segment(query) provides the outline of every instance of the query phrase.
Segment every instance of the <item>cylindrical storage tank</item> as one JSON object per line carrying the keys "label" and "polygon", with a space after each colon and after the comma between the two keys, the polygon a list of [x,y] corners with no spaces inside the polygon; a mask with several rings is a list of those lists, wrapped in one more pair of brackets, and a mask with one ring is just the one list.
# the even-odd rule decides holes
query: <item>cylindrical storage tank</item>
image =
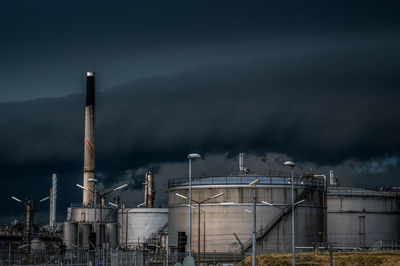
{"label": "cylindrical storage tank", "polygon": [[[84,206],[79,206],[77,207],[69,207],[68,210],[68,220],[72,221],[81,222],[99,222],[100,214],[100,208],[95,208]],[[103,207],[102,209],[103,223],[110,222],[116,222],[117,220],[117,210],[114,208],[107,207]]]}
{"label": "cylindrical storage tank", "polygon": [[168,209],[164,208],[133,208],[129,209],[119,210],[118,219],[118,224],[120,225],[119,232],[119,244],[124,247],[134,247],[140,244],[145,242],[152,234],[155,234],[164,229],[168,224]]}
{"label": "cylindrical storage tank", "polygon": [[106,236],[105,238],[106,233],[105,228],[105,224],[103,223],[101,227],[100,224],[101,223],[95,223],[94,226],[95,226],[96,238],[96,246],[99,247],[100,247],[100,236],[101,234],[102,244],[102,248],[107,248],[107,244],[105,242]]}
{"label": "cylindrical storage tank", "polygon": [[92,224],[90,223],[79,223],[78,226],[78,244],[79,248],[86,249],[90,249],[90,247],[89,238],[92,231]]}
{"label": "cylindrical storage tank", "polygon": [[31,240],[31,248],[32,252],[42,252],[46,249],[46,245],[44,241],[43,241],[38,238],[35,238]]}
{"label": "cylindrical storage tank", "polygon": [[118,243],[118,224],[116,223],[108,223],[105,225],[106,237],[105,237],[109,248],[113,248],[117,247]]}
{"label": "cylindrical storage tank", "polygon": [[327,203],[328,209],[328,240],[334,244],[336,248],[369,248],[380,241],[400,241],[400,202],[398,194],[388,191],[380,191],[361,188],[341,187],[331,187],[328,191]]}
{"label": "cylindrical storage tank", "polygon": [[[245,246],[246,252],[251,250],[253,226],[253,212],[253,190],[248,184],[256,179],[260,180],[256,186],[257,207],[256,211],[257,239],[257,252],[279,252],[291,250],[291,183],[290,173],[274,172],[269,175],[258,175],[228,176],[193,178],[192,183],[192,197],[193,201],[192,218],[192,250],[198,253],[199,235],[200,226],[200,251],[213,252],[232,252],[240,250],[240,246],[234,234],[238,237]],[[296,247],[311,247],[316,242],[321,242],[322,238],[323,209],[322,204],[324,183],[323,178],[315,177],[301,178],[295,175],[294,190],[295,202],[305,201],[295,206],[295,230],[296,234],[295,243]],[[178,235],[184,234],[189,242],[189,213],[188,200],[183,197],[188,197],[188,178],[169,179],[169,212],[168,243],[170,250],[176,250],[183,244],[178,242]],[[199,205],[194,202],[203,202],[199,213]],[[221,193],[225,194],[216,198],[212,197]],[[186,243],[186,252],[188,252],[189,243]],[[262,202],[278,205],[274,207]]]}
{"label": "cylindrical storage tank", "polygon": [[77,236],[78,230],[78,223],[76,222],[64,222],[63,229],[63,241],[67,249],[70,249],[77,248],[77,244],[78,234]]}

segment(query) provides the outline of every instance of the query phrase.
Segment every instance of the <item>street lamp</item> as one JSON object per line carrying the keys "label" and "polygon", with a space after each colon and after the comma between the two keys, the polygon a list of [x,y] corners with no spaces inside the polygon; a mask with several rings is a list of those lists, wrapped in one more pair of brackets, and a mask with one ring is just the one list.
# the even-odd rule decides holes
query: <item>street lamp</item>
{"label": "street lamp", "polygon": [[[205,262],[205,250],[206,234],[206,222],[205,224],[206,216],[206,211],[202,210],[199,207],[199,211],[203,213],[203,259]],[[193,210],[194,209],[197,207],[192,206]],[[219,204],[223,205],[222,203]],[[190,204],[186,205],[189,206],[189,205]]]}
{"label": "street lamp", "polygon": [[259,179],[257,179],[249,183],[249,185],[253,190],[253,235],[252,252],[252,266],[256,266],[256,186],[258,182],[259,184]]}
{"label": "street lamp", "polygon": [[291,188],[292,206],[292,265],[295,266],[295,230],[294,226],[295,227],[294,223],[295,219],[294,200],[294,179],[293,169],[295,165],[295,163],[291,161],[287,161],[283,164],[286,166],[291,167]]}
{"label": "street lamp", "polygon": [[189,256],[191,256],[192,242],[192,233],[191,212],[192,195],[191,180],[192,176],[191,175],[191,160],[201,158],[201,157],[199,154],[195,153],[190,153],[192,154],[188,154],[187,156],[189,163]]}
{"label": "street lamp", "polygon": [[118,208],[118,205],[114,203],[110,202],[107,203],[113,207]]}
{"label": "street lamp", "polygon": [[[76,184],[76,186],[84,190],[90,191],[91,192],[95,194],[95,198],[97,198],[97,196],[99,196],[100,204],[100,217],[99,221],[100,225],[100,234],[99,238],[100,238],[99,248],[102,249],[102,214],[103,200],[105,196],[109,194],[118,190],[120,190],[127,187],[128,185],[129,184],[125,184],[107,191],[101,194],[97,191],[93,191],[79,184]],[[95,209],[96,211],[96,207],[95,205]],[[95,219],[96,221],[96,216]]]}
{"label": "street lamp", "polygon": [[[224,195],[224,193],[222,192],[208,198],[201,201],[197,201],[192,199],[191,201],[197,204],[198,204],[198,247],[199,261],[199,265],[200,263],[200,218],[201,204],[205,203],[210,200],[213,199],[217,198]],[[187,197],[178,193],[176,193],[177,196],[182,198],[184,199],[188,199]],[[188,204],[188,205],[190,209],[194,208],[196,207],[191,206],[191,204]],[[227,205],[232,203],[229,202],[228,204],[228,202],[224,204],[222,203],[219,204],[223,205]],[[205,237],[204,240],[205,242]]]}
{"label": "street lamp", "polygon": [[18,198],[14,196],[11,196],[12,199],[20,203],[25,204],[26,212],[26,229],[28,253],[30,253],[30,242],[32,231],[33,224],[34,210],[34,206],[43,202],[49,199],[49,196],[46,197],[36,202],[35,202],[32,200],[27,200],[23,201]]}

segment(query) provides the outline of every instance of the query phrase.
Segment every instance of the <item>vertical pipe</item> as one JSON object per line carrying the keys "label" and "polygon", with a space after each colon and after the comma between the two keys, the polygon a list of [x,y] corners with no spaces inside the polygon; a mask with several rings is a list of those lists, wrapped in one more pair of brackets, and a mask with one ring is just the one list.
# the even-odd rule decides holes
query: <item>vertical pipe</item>
{"label": "vertical pipe", "polygon": [[125,247],[127,250],[128,246],[128,218],[129,214],[128,216],[129,212],[128,214],[129,209],[127,209],[126,214],[126,233],[125,231],[126,236],[125,243]]}
{"label": "vertical pipe", "polygon": [[189,256],[191,256],[192,242],[192,225],[191,221],[192,217],[191,218],[192,210],[192,195],[191,178],[191,158],[189,158]]}
{"label": "vertical pipe", "polygon": [[93,194],[95,183],[88,180],[95,178],[95,87],[94,72],[87,72],[86,91],[85,121],[84,156],[84,186],[91,191],[83,190],[83,205],[89,205],[93,203]]}
{"label": "vertical pipe", "polygon": [[121,246],[123,243],[123,239],[124,231],[123,227],[124,229],[124,207],[125,203],[123,202],[121,205],[121,238],[120,236],[121,240]]}
{"label": "vertical pipe", "polygon": [[200,247],[200,232],[201,234],[200,227],[200,209],[201,205],[202,204],[198,203],[198,264],[200,265],[201,262],[200,257],[201,252]]}
{"label": "vertical pipe", "polygon": [[328,242],[327,235],[328,237],[327,230],[327,193],[328,181],[325,175],[323,175],[324,179],[324,183],[323,200],[323,233],[325,237],[325,241]]}
{"label": "vertical pipe", "polygon": [[50,203],[49,220],[49,226],[50,230],[54,231],[53,230],[53,189],[51,186],[50,190],[50,194],[49,192],[50,197],[49,201]]}
{"label": "vertical pipe", "polygon": [[205,211],[203,211],[204,215],[203,213],[203,258],[205,262],[205,248],[206,236],[205,231],[206,233],[206,229],[205,216],[206,216]]}
{"label": "vertical pipe", "polygon": [[285,224],[285,217],[283,215],[284,209],[282,209],[282,214],[281,214],[283,217],[282,223],[282,227],[283,243],[283,251],[285,254],[286,250],[286,239]]}
{"label": "vertical pipe", "polygon": [[331,186],[334,186],[335,185],[334,172],[333,170],[330,170],[330,180],[329,181]]}
{"label": "vertical pipe", "polygon": [[252,251],[252,266],[256,266],[256,185],[254,185],[253,190],[253,241],[252,246],[253,244]]}
{"label": "vertical pipe", "polygon": [[103,223],[102,216],[103,201],[104,197],[102,196],[100,196],[100,238],[99,242],[100,250],[102,250],[102,232],[103,234],[102,225],[102,221]]}
{"label": "vertical pipe", "polygon": [[149,202],[148,203],[149,197],[149,176],[147,171],[145,174],[145,182],[144,199],[144,207],[147,208],[148,208]]}
{"label": "vertical pipe", "polygon": [[295,228],[294,221],[295,223],[295,217],[294,200],[294,178],[293,171],[293,167],[292,165],[291,174],[291,189],[292,207],[292,265],[295,266]]}

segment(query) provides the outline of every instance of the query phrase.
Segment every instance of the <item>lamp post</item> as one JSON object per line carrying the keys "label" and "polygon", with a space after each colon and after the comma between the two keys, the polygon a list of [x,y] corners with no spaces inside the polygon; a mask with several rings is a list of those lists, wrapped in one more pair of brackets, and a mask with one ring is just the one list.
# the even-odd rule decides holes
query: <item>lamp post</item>
{"label": "lamp post", "polygon": [[[100,240],[99,244],[99,248],[102,249],[102,210],[104,198],[107,195],[118,190],[125,188],[129,185],[127,184],[125,184],[110,190],[105,192],[101,194],[97,191],[93,191],[79,184],[76,184],[76,186],[84,190],[90,191],[91,192],[95,194],[95,198],[97,198],[97,196],[99,196],[100,202],[100,216],[99,220],[100,226],[100,237],[99,235]],[[95,208],[96,210],[96,207]],[[96,220],[96,217],[95,218]]]}
{"label": "lamp post", "polygon": [[[212,196],[206,199],[201,201],[197,201],[192,199],[191,201],[197,204],[198,204],[198,251],[199,265],[200,263],[200,252],[201,254],[200,245],[200,220],[201,222],[200,218],[201,204],[202,204],[212,199],[215,199],[225,194],[223,192]],[[188,199],[187,197],[178,193],[175,194],[181,198]],[[188,205],[190,209],[194,207],[190,204]],[[204,221],[204,225],[205,227],[205,223]],[[205,238],[204,236],[204,240],[205,242]],[[205,250],[205,246],[204,244],[204,248]],[[205,229],[204,230],[205,232]],[[205,236],[205,233],[204,234]]]}
{"label": "lamp post", "polygon": [[259,181],[258,179],[255,180],[249,183],[249,185],[253,190],[253,235],[252,252],[252,266],[256,266],[256,186]]}
{"label": "lamp post", "polygon": [[[199,211],[203,213],[203,259],[205,262],[205,247],[206,245],[205,246],[206,238],[206,222],[205,224],[206,218],[206,211],[202,210],[199,207]],[[194,207],[192,206],[192,208],[196,208]],[[189,207],[189,204],[188,205]]]}
{"label": "lamp post", "polygon": [[191,212],[192,195],[191,180],[192,176],[191,175],[191,160],[201,158],[200,154],[192,153],[190,154],[187,155],[187,156],[189,163],[189,256],[191,256],[192,244],[192,233]]}
{"label": "lamp post", "polygon": [[292,167],[291,168],[291,189],[292,207],[292,265],[295,266],[295,227],[294,223],[295,219],[294,200],[294,178],[293,169],[295,165],[295,163],[291,161],[287,161],[283,164],[286,166]]}
{"label": "lamp post", "polygon": [[26,215],[26,223],[27,249],[27,253],[30,254],[31,243],[31,237],[32,233],[34,210],[34,206],[43,202],[49,199],[50,197],[48,196],[36,202],[32,200],[27,200],[23,201],[13,196],[11,198],[16,201],[25,205],[26,211],[25,209]]}

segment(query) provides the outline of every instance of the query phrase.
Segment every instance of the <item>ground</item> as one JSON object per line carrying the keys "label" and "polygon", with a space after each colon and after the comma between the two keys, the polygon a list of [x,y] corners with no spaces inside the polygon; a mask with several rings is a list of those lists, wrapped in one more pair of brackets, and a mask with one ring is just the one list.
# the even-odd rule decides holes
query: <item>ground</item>
{"label": "ground", "polygon": [[[377,251],[373,252],[349,252],[343,253],[333,252],[333,265],[339,266],[340,265],[400,265],[400,251]],[[296,265],[330,265],[329,253],[298,253],[296,256]],[[292,257],[291,253],[286,253],[284,254],[265,254],[257,256],[257,265],[292,265]],[[251,266],[251,256],[245,258],[245,266]],[[238,263],[237,266],[242,265]]]}

